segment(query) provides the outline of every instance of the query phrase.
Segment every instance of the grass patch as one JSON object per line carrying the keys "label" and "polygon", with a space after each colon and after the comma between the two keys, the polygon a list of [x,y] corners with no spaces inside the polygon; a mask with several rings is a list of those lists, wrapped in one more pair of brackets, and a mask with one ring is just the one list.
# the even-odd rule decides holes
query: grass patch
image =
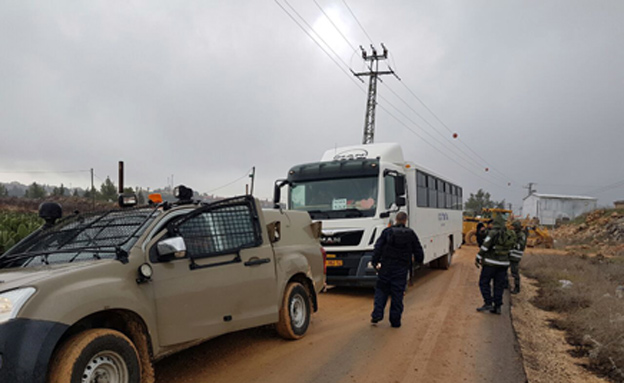
{"label": "grass patch", "polygon": [[[566,331],[568,341],[577,348],[581,354],[588,355],[590,362],[590,367],[613,380],[620,382],[624,381],[624,298],[616,298],[616,288],[624,284],[624,261],[618,257],[612,259],[577,256],[526,254],[521,264],[521,270],[525,275],[537,279],[540,283],[538,294],[533,303],[541,309],[562,313],[561,318],[552,325]],[[571,286],[563,288],[560,280],[567,280],[572,282]]]}

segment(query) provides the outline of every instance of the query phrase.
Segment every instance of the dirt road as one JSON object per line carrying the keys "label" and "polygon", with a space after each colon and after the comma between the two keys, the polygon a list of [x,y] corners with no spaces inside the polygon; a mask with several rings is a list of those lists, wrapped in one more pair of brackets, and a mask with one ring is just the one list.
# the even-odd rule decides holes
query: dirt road
{"label": "dirt road", "polygon": [[306,337],[298,341],[283,341],[269,328],[255,329],[223,336],[161,361],[156,365],[157,383],[185,383],[316,382],[359,382],[383,383],[408,382],[474,382],[521,383],[526,381],[511,325],[507,295],[502,316],[476,312],[475,308],[482,304],[477,286],[478,270],[473,265],[476,247],[465,247],[456,253],[452,267],[446,271],[425,269],[418,272],[413,286],[409,290],[405,298],[406,308],[401,329],[391,328],[387,320],[375,327],[369,324],[373,293],[371,289],[331,289],[319,297],[320,311],[314,315]]}

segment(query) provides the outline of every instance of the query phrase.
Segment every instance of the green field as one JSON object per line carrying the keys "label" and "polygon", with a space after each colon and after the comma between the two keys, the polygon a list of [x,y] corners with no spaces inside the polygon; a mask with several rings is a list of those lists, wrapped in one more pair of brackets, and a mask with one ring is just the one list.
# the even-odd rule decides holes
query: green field
{"label": "green field", "polygon": [[0,255],[40,226],[43,222],[36,213],[30,213],[6,211],[0,211]]}

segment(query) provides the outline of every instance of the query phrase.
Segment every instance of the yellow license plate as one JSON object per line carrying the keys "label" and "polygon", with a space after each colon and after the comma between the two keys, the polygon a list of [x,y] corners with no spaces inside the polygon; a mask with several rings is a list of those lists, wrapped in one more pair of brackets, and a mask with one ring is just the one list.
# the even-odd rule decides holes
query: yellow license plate
{"label": "yellow license plate", "polygon": [[330,259],[326,261],[326,265],[329,267],[333,267],[342,266],[343,264],[343,260],[340,260]]}

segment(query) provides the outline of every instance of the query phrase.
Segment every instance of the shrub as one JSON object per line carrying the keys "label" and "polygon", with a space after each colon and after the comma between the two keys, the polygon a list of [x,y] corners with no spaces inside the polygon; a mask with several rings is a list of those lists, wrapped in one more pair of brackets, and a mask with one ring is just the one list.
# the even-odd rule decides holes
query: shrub
{"label": "shrub", "polygon": [[[621,258],[610,259],[573,256],[527,254],[520,265],[524,274],[538,280],[540,284],[538,294],[533,304],[543,309],[562,313],[561,318],[554,324],[567,332],[569,342],[578,347],[579,351],[589,356],[591,367],[617,381],[624,381],[624,316],[624,298],[619,299],[615,295],[616,287],[624,284],[624,263]],[[564,279],[572,282],[572,286],[565,289],[559,281]]]}

